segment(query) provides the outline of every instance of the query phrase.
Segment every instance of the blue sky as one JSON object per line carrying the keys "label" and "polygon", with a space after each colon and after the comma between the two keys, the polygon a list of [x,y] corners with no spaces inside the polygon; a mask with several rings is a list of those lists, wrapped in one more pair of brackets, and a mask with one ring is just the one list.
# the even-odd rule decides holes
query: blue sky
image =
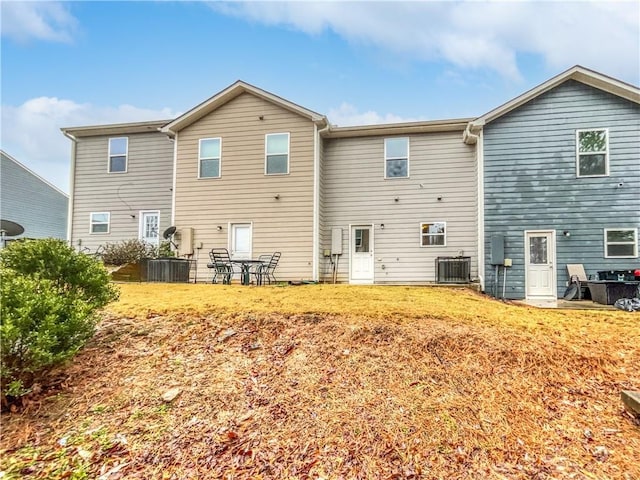
{"label": "blue sky", "polygon": [[640,1],[595,2],[278,2],[13,2],[1,2],[2,24],[1,64],[2,70],[2,149],[63,190],[68,192],[70,143],[58,130],[62,127],[171,118],[183,112],[240,79],[328,116],[333,124],[350,125],[479,116],[577,63],[638,86],[640,82]]}

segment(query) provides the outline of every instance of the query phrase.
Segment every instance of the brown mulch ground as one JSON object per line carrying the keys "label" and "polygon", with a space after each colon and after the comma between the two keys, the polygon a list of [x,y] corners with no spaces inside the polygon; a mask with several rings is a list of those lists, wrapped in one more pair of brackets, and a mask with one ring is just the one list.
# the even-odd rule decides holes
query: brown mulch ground
{"label": "brown mulch ground", "polygon": [[[324,307],[271,308],[265,296],[289,295],[291,290],[250,289],[227,288],[217,310],[183,313],[165,311],[126,316],[116,307],[104,319],[95,338],[60,375],[56,391],[33,398],[24,411],[2,415],[0,478],[196,479],[200,478],[257,479],[478,479],[640,479],[640,426],[621,406],[620,390],[640,388],[640,321],[638,315],[621,312],[552,312],[502,304],[468,292],[399,290],[405,297],[396,307],[384,305],[368,316],[355,302],[368,300],[380,290],[327,290],[350,306],[339,313]],[[262,307],[239,309],[233,295],[260,295]],[[136,287],[126,287],[120,304],[135,304]],[[315,287],[292,287],[295,296],[317,294]],[[160,397],[175,386],[180,393],[169,403]],[[451,311],[466,311],[448,318],[441,308],[449,302]],[[434,304],[432,316],[420,302]],[[422,306],[410,315],[410,304]]]}

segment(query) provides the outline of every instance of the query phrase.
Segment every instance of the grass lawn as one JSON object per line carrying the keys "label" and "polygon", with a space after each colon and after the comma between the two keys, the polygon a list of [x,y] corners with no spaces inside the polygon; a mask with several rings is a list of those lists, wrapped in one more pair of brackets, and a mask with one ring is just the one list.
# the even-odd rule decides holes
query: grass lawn
{"label": "grass lawn", "polygon": [[[620,390],[640,388],[640,314],[617,311],[542,310],[499,302],[463,289],[404,287],[311,285],[284,287],[250,287],[209,285],[124,284],[119,302],[109,307],[94,339],[67,367],[56,374],[57,386],[29,400],[24,411],[2,415],[0,478],[141,479],[432,479],[640,479],[640,427],[622,408]],[[161,397],[173,388],[177,396],[169,402]]]}

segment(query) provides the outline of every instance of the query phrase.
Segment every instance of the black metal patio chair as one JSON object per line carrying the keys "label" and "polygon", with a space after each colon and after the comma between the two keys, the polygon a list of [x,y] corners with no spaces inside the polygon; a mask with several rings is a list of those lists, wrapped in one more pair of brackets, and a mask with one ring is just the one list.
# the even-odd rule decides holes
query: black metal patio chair
{"label": "black metal patio chair", "polygon": [[263,281],[264,272],[264,268],[268,265],[272,258],[272,254],[265,254],[258,257],[259,263],[255,265],[253,271],[251,272],[256,278],[256,285],[262,285]]}
{"label": "black metal patio chair", "polygon": [[229,253],[226,248],[213,248],[209,253],[210,261],[206,266],[214,270],[214,274],[212,279],[212,283],[217,283],[218,276],[222,276],[222,284],[230,284],[232,276],[236,273],[231,262]]}
{"label": "black metal patio chair", "polygon": [[271,257],[268,263],[264,263],[261,267],[261,282],[264,282],[265,278],[270,285],[273,279],[274,284],[277,282],[274,272],[278,264],[279,260],[281,256],[281,252],[275,252]]}

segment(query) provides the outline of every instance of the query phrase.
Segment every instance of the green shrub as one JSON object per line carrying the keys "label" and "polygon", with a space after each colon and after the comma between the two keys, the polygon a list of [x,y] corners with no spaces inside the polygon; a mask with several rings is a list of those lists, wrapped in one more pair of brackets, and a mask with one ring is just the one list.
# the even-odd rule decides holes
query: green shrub
{"label": "green shrub", "polygon": [[154,258],[158,255],[156,247],[137,239],[132,239],[113,244],[106,244],[101,256],[104,263],[108,265],[123,265],[129,263],[135,263],[144,258]]}
{"label": "green shrub", "polygon": [[158,257],[164,257],[162,258],[171,257],[175,257],[175,252],[172,250],[170,242],[165,240],[161,242],[159,247],[158,250]]}
{"label": "green shrub", "polygon": [[46,383],[46,375],[54,367],[72,357],[93,334],[97,318],[97,310],[119,297],[116,288],[110,283],[108,274],[100,262],[90,257],[76,252],[62,241],[47,239],[15,242],[0,252],[0,290],[2,301],[0,307],[0,385],[3,405],[7,404],[7,397],[19,397],[27,393],[34,383]]}

